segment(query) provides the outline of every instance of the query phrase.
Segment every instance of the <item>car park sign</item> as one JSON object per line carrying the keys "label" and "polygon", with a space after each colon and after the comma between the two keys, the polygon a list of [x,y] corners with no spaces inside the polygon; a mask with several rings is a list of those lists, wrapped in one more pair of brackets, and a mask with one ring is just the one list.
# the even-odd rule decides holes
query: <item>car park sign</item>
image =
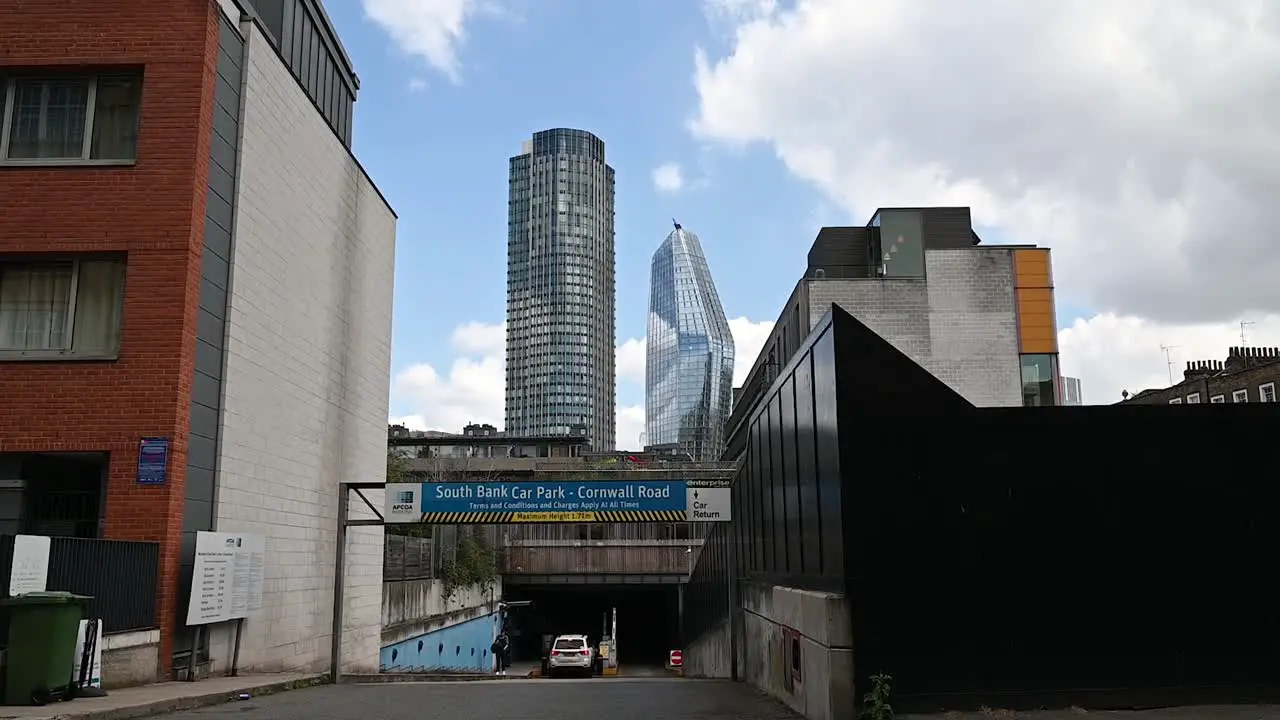
{"label": "car park sign", "polygon": [[458,482],[387,484],[384,522],[455,524],[626,522],[728,521],[731,517],[730,489],[723,483],[675,480],[538,480],[534,481]]}

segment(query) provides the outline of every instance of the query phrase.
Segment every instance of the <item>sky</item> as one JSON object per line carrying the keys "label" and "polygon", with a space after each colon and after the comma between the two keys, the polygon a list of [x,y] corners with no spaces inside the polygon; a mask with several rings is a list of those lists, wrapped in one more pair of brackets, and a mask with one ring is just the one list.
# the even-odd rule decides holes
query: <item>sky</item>
{"label": "sky", "polygon": [[1267,0],[1169,0],[1014,2],[1010,0],[796,0],[328,0],[327,7],[361,80],[354,130],[356,154],[399,213],[390,418],[416,428],[458,431],[469,421],[502,425],[507,163],[534,131],[555,127],[584,128],[601,137],[616,175],[618,447],[638,447],[643,424],[644,340],[649,260],[676,220],[700,237],[737,343],[737,381],[745,375],[804,266],[807,250],[822,225],[863,224],[879,206],[968,205],[984,243],[1013,242],[1052,247],[1063,374],[1081,378],[1086,404],[1115,403],[1123,392],[1165,386],[1187,361],[1224,358],[1229,345],[1249,345],[1280,345],[1280,135],[1280,4]]}

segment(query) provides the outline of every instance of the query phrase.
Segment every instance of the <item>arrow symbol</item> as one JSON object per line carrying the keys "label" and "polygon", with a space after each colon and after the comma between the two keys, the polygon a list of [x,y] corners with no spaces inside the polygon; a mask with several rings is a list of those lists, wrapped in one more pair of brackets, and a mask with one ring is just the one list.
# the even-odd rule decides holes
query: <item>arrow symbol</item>
{"label": "arrow symbol", "polygon": [[699,495],[697,490],[695,490],[694,493],[694,498],[697,499],[698,499]]}

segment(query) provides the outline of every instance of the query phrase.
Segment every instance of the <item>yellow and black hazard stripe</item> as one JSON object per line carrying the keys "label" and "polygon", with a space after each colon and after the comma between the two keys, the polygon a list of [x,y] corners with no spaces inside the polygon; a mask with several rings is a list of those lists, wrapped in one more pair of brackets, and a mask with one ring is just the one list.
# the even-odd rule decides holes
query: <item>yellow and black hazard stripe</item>
{"label": "yellow and black hazard stripe", "polygon": [[431,524],[502,524],[511,522],[515,513],[509,512],[427,512],[422,514],[421,522]]}
{"label": "yellow and black hazard stripe", "polygon": [[503,524],[521,522],[548,523],[612,522],[681,522],[687,520],[685,511],[614,511],[592,512],[536,511],[527,512],[427,512],[422,514],[420,522],[430,524]]}
{"label": "yellow and black hazard stripe", "polygon": [[686,520],[686,513],[682,511],[604,511],[596,514],[601,522],[680,522]]}

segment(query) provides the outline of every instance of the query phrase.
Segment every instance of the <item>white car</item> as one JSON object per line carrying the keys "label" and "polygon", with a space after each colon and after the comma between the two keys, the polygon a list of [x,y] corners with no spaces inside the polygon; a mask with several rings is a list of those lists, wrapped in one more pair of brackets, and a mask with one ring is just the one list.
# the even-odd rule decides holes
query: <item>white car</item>
{"label": "white car", "polygon": [[548,661],[549,676],[553,677],[570,672],[589,676],[593,673],[594,661],[594,654],[586,635],[561,635],[556,638],[550,650]]}

